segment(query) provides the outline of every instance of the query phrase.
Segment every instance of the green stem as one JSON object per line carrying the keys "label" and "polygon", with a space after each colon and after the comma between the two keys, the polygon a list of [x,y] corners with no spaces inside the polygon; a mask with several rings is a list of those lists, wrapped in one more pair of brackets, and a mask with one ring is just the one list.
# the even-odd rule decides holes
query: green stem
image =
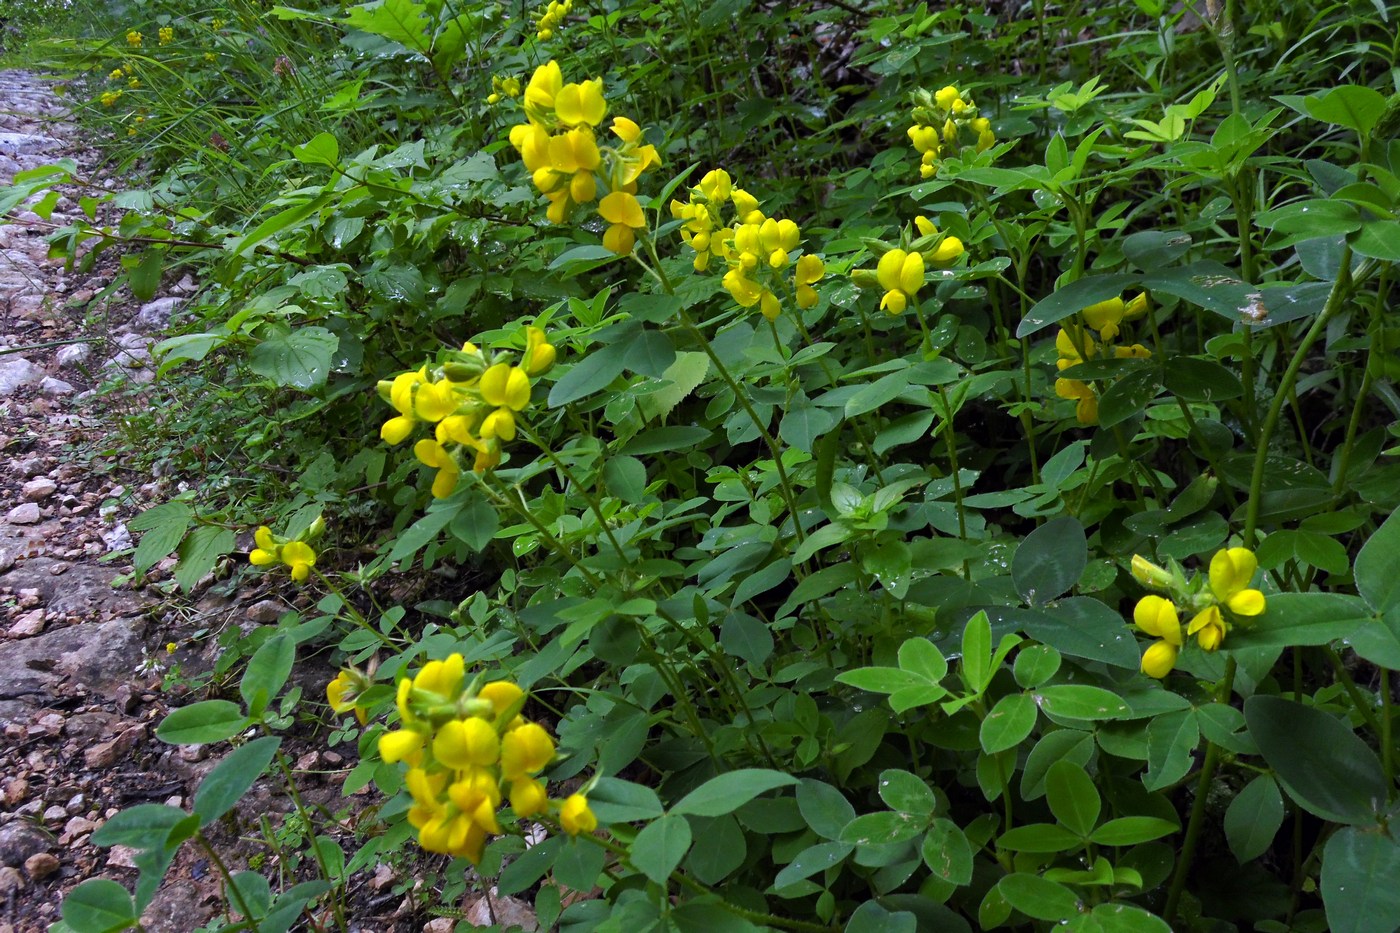
{"label": "green stem", "polygon": [[251,910],[238,887],[234,884],[231,873],[227,866],[202,831],[196,831],[195,838],[200,845],[205,851],[223,879],[226,890],[244,919],[244,926],[251,927],[258,918]]}
{"label": "green stem", "polygon": [[1324,332],[1327,325],[1343,306],[1352,285],[1350,245],[1345,245],[1341,256],[1340,271],[1323,311],[1315,320],[1302,339],[1281,379],[1255,443],[1256,451],[1247,501],[1243,545],[1253,548],[1258,525],[1260,499],[1270,442],[1279,420],[1281,412],[1293,388],[1308,351]]}
{"label": "green stem", "polygon": [[[1203,824],[1209,792],[1220,761],[1221,749],[1207,739],[1207,749],[1197,784],[1196,793],[1181,850],[1170,885],[1162,916],[1168,925],[1173,927],[1179,905],[1195,854]],[[1232,693],[1237,664],[1233,656],[1227,659],[1226,670],[1216,695],[1216,702],[1228,702]]]}
{"label": "green stem", "polygon": [[276,761],[281,772],[298,815],[311,837],[311,845],[312,853],[323,878],[332,885],[332,908],[338,930],[345,931],[347,927],[339,893],[340,883],[332,878],[320,846],[316,844],[316,835],[313,822],[294,780],[286,757],[279,747],[276,753]]}

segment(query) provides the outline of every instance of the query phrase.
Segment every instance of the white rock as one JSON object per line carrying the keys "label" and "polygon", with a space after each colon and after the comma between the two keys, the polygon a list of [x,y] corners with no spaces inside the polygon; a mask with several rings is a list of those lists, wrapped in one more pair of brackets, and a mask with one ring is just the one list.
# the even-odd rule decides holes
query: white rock
{"label": "white rock", "polygon": [[38,523],[42,517],[40,508],[36,503],[28,502],[11,509],[5,518],[9,523],[17,525],[25,525]]}
{"label": "white rock", "polygon": [[43,394],[47,396],[54,397],[64,396],[72,394],[75,390],[74,386],[67,382],[53,377],[45,377],[40,384],[40,389]]}
{"label": "white rock", "polygon": [[80,343],[61,347],[56,354],[56,358],[60,367],[76,367],[85,364],[93,354],[92,347],[86,343]]}
{"label": "white rock", "polygon": [[177,297],[165,297],[144,304],[130,323],[132,330],[145,333],[160,331],[168,327],[174,311],[182,304],[184,299]]}
{"label": "white rock", "polygon": [[45,377],[45,370],[21,356],[8,359],[0,359],[0,396],[10,396],[21,387],[38,383]]}

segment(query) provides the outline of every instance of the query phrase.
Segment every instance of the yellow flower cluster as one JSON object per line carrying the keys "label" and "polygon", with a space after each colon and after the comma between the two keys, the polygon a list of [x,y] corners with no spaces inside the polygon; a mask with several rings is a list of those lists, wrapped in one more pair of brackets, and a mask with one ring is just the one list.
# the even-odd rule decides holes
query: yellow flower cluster
{"label": "yellow flower cluster", "polygon": [[281,563],[290,568],[292,581],[300,583],[308,579],[315,564],[317,555],[311,544],[323,534],[325,526],[323,519],[318,517],[305,532],[295,538],[289,538],[275,534],[268,526],[259,526],[254,535],[255,547],[249,554],[249,561],[252,565],[261,567]]}
{"label": "yellow flower cluster", "polygon": [[126,35],[126,41],[129,46],[133,48],[141,48],[143,41],[143,36],[139,31],[133,30],[129,30]]}
{"label": "yellow flower cluster", "polygon": [[617,254],[630,254],[635,242],[635,232],[647,226],[643,210],[635,195],[639,176],[661,161],[654,146],[645,144],[641,128],[627,117],[614,117],[611,128],[619,143],[600,147],[594,132],[608,113],[601,78],[578,83],[564,83],[560,66],[552,60],[535,71],[524,92],[524,109],[528,122],[512,127],[509,137],[538,190],[551,202],[545,214],[552,223],[565,223],[575,206],[595,201],[601,185],[604,190],[597,212],[609,225],[602,244]]}
{"label": "yellow flower cluster", "polygon": [[481,685],[481,676],[466,682],[464,658],[456,653],[444,660],[428,662],[417,674],[398,683],[397,704],[402,728],[382,734],[378,742],[379,755],[386,763],[406,762],[405,784],[414,802],[407,816],[425,850],[464,857],[478,864],[488,836],[501,832],[499,807],[507,799],[516,820],[556,811],[561,827],[571,835],[593,832],[598,825],[584,795],[576,793],[561,801],[552,801],[539,775],[555,757],[555,743],[546,729],[520,716],[528,696],[515,684],[501,680]]}
{"label": "yellow flower cluster", "polygon": [[949,84],[930,96],[926,90],[916,93],[913,114],[914,124],[907,129],[908,136],[921,157],[920,172],[922,178],[927,179],[935,175],[937,162],[941,155],[958,152],[965,144],[974,145],[977,152],[981,152],[995,145],[996,140],[989,119],[980,116],[970,96]]}
{"label": "yellow flower cluster", "polygon": [[[689,202],[670,201],[672,218],[683,221],[681,232],[684,242],[695,251],[694,266],[697,271],[706,271],[716,256],[727,266],[721,283],[742,308],[757,307],[768,320],[776,320],[782,308],[774,288],[785,289],[783,273],[793,266],[793,296],[799,309],[813,308],[819,299],[814,285],[826,275],[823,261],[814,254],[801,254],[794,263],[793,255],[801,246],[801,230],[794,221],[766,216],[753,194],[734,186],[731,176],[721,168],[708,172],[690,192]],[[731,207],[729,221],[724,218],[725,204]]]}
{"label": "yellow flower cluster", "polygon": [[165,26],[158,29],[158,43],[162,46],[169,44],[174,41],[174,32],[173,27]]}
{"label": "yellow flower cluster", "polygon": [[550,0],[544,12],[540,14],[537,24],[537,39],[542,42],[550,40],[572,10],[572,0]]}
{"label": "yellow flower cluster", "polygon": [[121,98],[123,91],[119,90],[111,91],[109,90],[102,93],[99,98],[101,104],[105,107],[113,107]]}
{"label": "yellow flower cluster", "polygon": [[[1146,359],[1152,354],[1143,344],[1112,346],[1113,339],[1119,335],[1121,323],[1144,317],[1150,307],[1146,294],[1140,293],[1127,302],[1117,297],[1089,306],[1081,312],[1083,326],[1074,332],[1061,328],[1055,341],[1058,355],[1057,369],[1061,371],[1088,360],[1103,357]],[[1089,425],[1098,424],[1098,397],[1092,385],[1079,380],[1058,378],[1054,384],[1058,397],[1077,400],[1076,417],[1081,424]],[[1101,345],[1088,330],[1097,331],[1102,341]]]}
{"label": "yellow flower cluster", "polygon": [[532,388],[531,378],[542,374],[554,365],[556,350],[539,327],[526,327],[527,344],[520,365],[512,365],[497,356],[490,358],[472,343],[467,343],[442,364],[405,372],[378,385],[381,396],[399,412],[382,425],[381,438],[391,444],[400,444],[412,434],[419,422],[435,425],[435,436],[417,441],[414,454],[424,465],[437,469],[431,492],[438,498],[449,496],[455,488],[461,471],[460,460],[465,449],[473,453],[472,470],[480,474],[500,464],[501,442],[513,440],[517,434],[516,416],[529,405]]}
{"label": "yellow flower cluster", "polygon": [[856,270],[851,277],[859,284],[867,287],[878,286],[882,293],[880,308],[892,315],[899,315],[912,305],[917,306],[917,295],[926,283],[928,266],[946,267],[954,263],[967,251],[959,237],[941,233],[931,219],[920,215],[913,220],[917,234],[911,241],[908,229],[901,233],[901,247],[887,248],[880,257],[875,270]]}
{"label": "yellow flower cluster", "polygon": [[494,105],[500,103],[503,99],[519,97],[522,91],[519,79],[513,76],[503,78],[499,76],[492,76],[492,83],[493,91],[486,99],[487,105]]}
{"label": "yellow flower cluster", "polygon": [[[1172,598],[1153,595],[1144,596],[1134,607],[1134,622],[1139,629],[1157,639],[1143,654],[1142,671],[1153,678],[1164,678],[1174,667],[1185,641],[1194,636],[1201,649],[1208,652],[1218,650],[1231,626],[1221,608],[1236,616],[1253,617],[1265,612],[1266,601],[1262,591],[1248,587],[1258,567],[1255,555],[1246,548],[1234,547],[1217,552],[1211,560],[1204,584],[1200,575],[1189,585],[1179,575],[1166,571],[1135,555],[1132,564],[1134,576],[1146,585],[1169,590]],[[1177,602],[1196,612],[1190,622],[1183,628],[1177,608]]]}

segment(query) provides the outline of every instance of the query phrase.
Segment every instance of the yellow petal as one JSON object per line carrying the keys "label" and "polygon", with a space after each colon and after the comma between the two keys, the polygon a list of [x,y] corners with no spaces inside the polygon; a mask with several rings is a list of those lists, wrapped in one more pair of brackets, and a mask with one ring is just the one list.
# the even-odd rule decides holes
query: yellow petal
{"label": "yellow petal", "polygon": [[1174,667],[1178,654],[1178,648],[1164,641],[1157,641],[1143,653],[1141,670],[1149,676],[1159,679],[1165,678]]}
{"label": "yellow petal", "polygon": [[878,283],[887,291],[900,290],[900,277],[907,254],[902,249],[894,249],[885,253],[878,261],[876,275]]}
{"label": "yellow petal", "polygon": [[1256,589],[1243,589],[1230,597],[1227,604],[1231,611],[1242,616],[1255,616],[1263,613],[1266,607],[1265,598],[1262,592]]}
{"label": "yellow petal", "polygon": [[625,192],[615,191],[603,197],[599,204],[599,215],[611,224],[621,224],[638,229],[647,225],[643,209],[635,196]]}
{"label": "yellow petal", "polygon": [[899,278],[899,288],[912,298],[925,283],[925,266],[923,256],[917,252],[913,252],[906,255],[901,267]]}
{"label": "yellow petal", "polygon": [[380,436],[387,444],[396,445],[407,439],[413,431],[415,420],[404,416],[399,416],[385,422],[381,427]]}

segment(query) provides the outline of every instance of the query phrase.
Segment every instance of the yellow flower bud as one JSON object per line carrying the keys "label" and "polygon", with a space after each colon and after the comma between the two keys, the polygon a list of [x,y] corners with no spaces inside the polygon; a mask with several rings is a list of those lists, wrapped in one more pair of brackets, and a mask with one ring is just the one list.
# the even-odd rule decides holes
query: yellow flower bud
{"label": "yellow flower bud", "polygon": [[597,827],[597,819],[589,807],[586,797],[580,794],[574,794],[564,800],[561,805],[559,818],[561,826],[569,835],[576,836],[582,833],[592,833]]}
{"label": "yellow flower bud", "polygon": [[1165,678],[1171,671],[1175,665],[1178,654],[1178,648],[1164,641],[1157,641],[1144,652],[1141,664],[1141,669],[1146,675],[1159,679]]}
{"label": "yellow flower bud", "polygon": [[487,766],[496,763],[500,752],[500,740],[490,724],[479,718],[470,718],[465,720],[451,720],[440,727],[433,742],[433,755],[441,763],[450,768],[464,769],[474,766]]}

